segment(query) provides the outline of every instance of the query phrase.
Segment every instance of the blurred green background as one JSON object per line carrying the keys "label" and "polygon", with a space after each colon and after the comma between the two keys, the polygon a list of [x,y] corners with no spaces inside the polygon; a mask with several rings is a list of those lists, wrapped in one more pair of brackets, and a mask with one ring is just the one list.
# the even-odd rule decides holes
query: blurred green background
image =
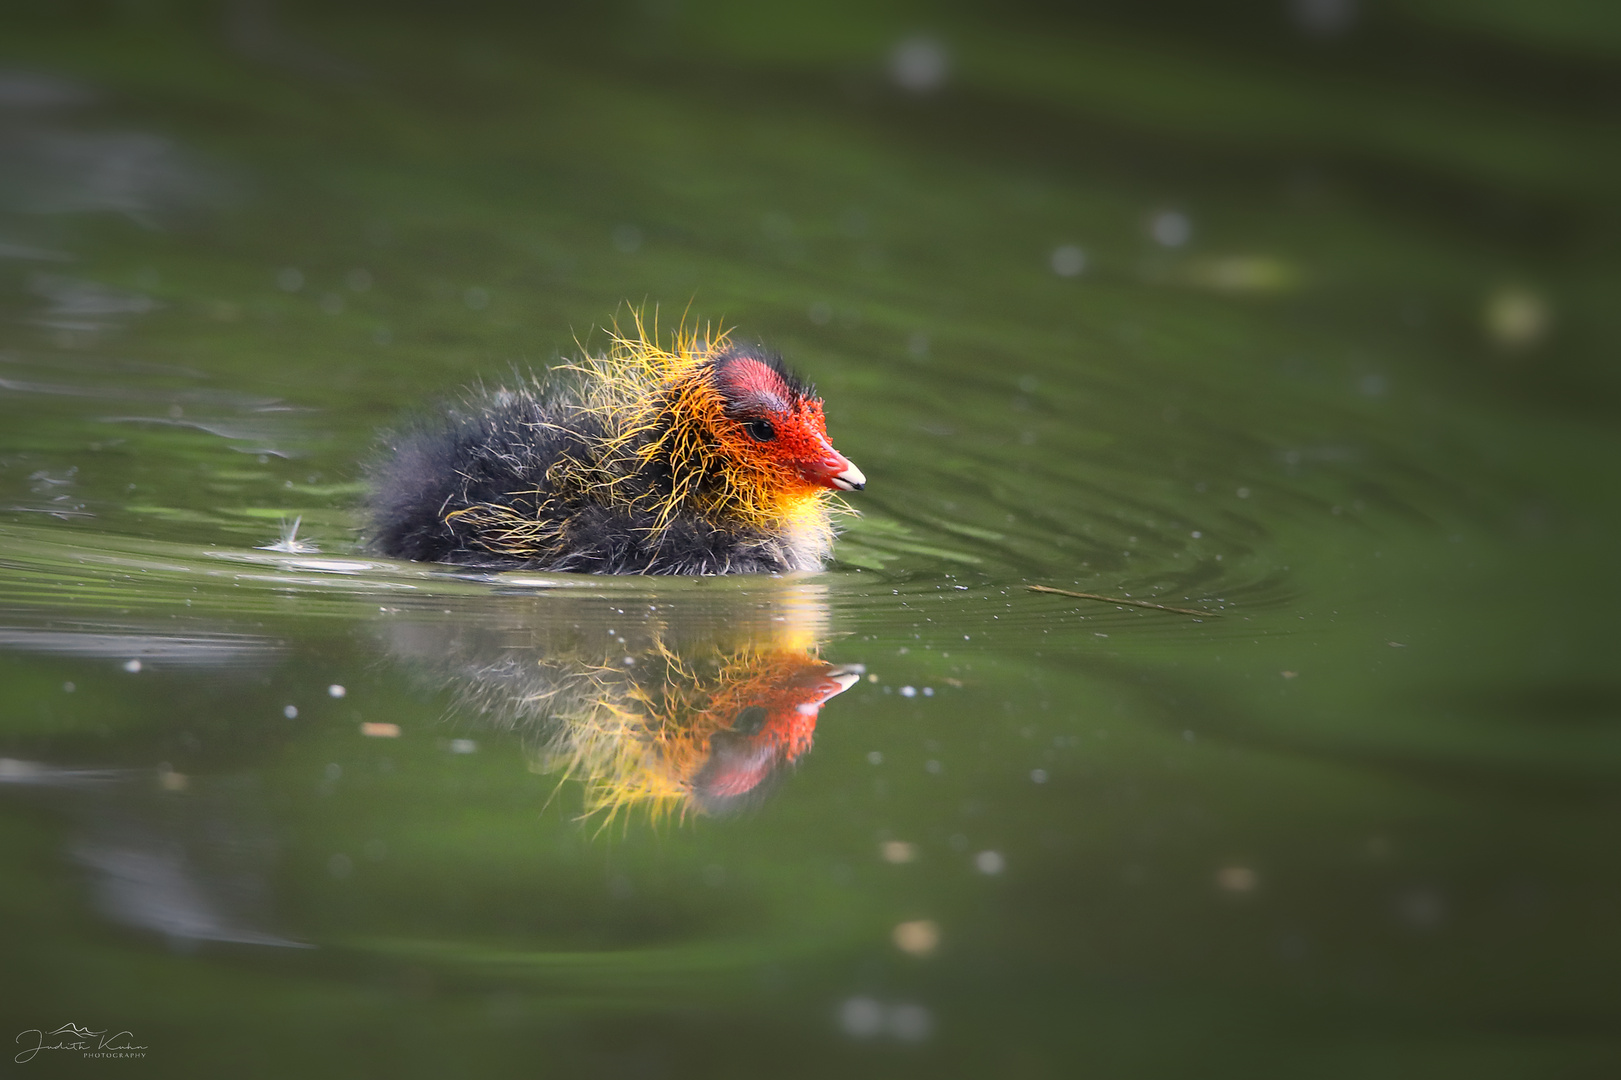
{"label": "blurred green background", "polygon": [[[0,1035],[77,1023],[143,1044],[145,1057],[104,1062],[53,1050],[12,1065],[19,1074],[771,1076],[1611,1076],[1617,1069],[1621,686],[1615,674],[1621,146],[1621,15],[1600,2],[1297,0],[1212,4],[736,4],[665,0],[587,6],[124,2],[0,6],[0,936]],[[370,558],[357,508],[378,430],[439,399],[595,348],[627,304],[719,323],[778,348],[824,393],[833,440],[868,476],[828,572],[809,582],[474,578]],[[865,679],[823,706],[814,747],[732,814],[585,816],[589,784],[537,761],[547,721],[517,705],[523,670],[558,678],[666,649],[695,663],[782,651],[865,667]],[[1026,591],[1028,583],[1202,610],[1204,617]]]}

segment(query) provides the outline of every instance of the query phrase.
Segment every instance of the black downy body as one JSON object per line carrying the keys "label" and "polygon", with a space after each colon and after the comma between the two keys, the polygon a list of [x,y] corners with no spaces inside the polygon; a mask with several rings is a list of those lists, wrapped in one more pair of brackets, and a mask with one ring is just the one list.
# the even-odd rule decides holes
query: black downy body
{"label": "black downy body", "polygon": [[[711,574],[785,571],[793,568],[784,540],[740,523],[718,523],[692,512],[678,512],[662,525],[652,507],[668,500],[674,486],[670,463],[656,459],[618,477],[618,494],[611,505],[589,486],[568,483],[573,463],[593,461],[610,435],[600,417],[578,407],[579,391],[569,380],[554,378],[514,390],[481,391],[431,417],[421,419],[389,437],[387,451],[370,469],[370,547],[389,557],[491,569],[526,569],[611,574]],[[501,506],[524,518],[556,527],[558,540],[530,557],[494,550],[482,543],[480,527],[455,512],[482,505]],[[790,378],[778,357],[761,351],[733,349],[716,362],[743,355],[765,359]]]}

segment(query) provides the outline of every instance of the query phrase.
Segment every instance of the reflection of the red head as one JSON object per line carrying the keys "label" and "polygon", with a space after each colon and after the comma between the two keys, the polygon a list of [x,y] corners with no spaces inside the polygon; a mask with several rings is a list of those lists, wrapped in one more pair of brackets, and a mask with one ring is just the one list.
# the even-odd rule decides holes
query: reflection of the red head
{"label": "reflection of the red head", "polygon": [[448,682],[457,697],[459,718],[513,730],[527,738],[539,769],[583,782],[585,815],[607,820],[645,808],[651,816],[721,813],[764,796],[774,775],[810,750],[821,706],[860,679],[860,665],[834,666],[817,655],[827,615],[819,594],[802,583],[782,582],[767,593],[727,599],[719,612],[680,610],[670,601],[646,605],[644,619],[624,600],[605,605],[602,598],[549,596],[543,605],[526,606],[509,619],[479,619],[465,624],[400,621],[388,626],[390,652]]}
{"label": "reflection of the red head", "polygon": [[719,720],[731,712],[730,723],[716,728],[710,736],[708,756],[690,781],[691,796],[700,809],[713,813],[730,807],[734,801],[755,791],[778,766],[796,761],[811,745],[821,705],[849,687],[860,677],[856,670],[827,664],[807,655],[781,654],[763,661],[758,669],[731,685],[718,689],[706,713]]}
{"label": "reflection of the red head", "polygon": [[611,819],[621,811],[645,807],[652,815],[724,812],[765,793],[768,781],[779,768],[797,760],[810,748],[821,705],[858,681],[859,668],[829,665],[806,647],[746,647],[698,661],[660,649],[629,666],[594,668],[576,683],[573,694],[557,697],[540,754],[542,766],[586,781],[585,812]]}

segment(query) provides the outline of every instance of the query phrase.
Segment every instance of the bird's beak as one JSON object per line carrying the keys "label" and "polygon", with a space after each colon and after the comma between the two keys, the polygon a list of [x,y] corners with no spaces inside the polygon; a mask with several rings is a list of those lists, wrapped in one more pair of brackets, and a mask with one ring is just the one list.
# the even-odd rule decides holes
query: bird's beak
{"label": "bird's beak", "polygon": [[864,490],[866,477],[857,466],[824,442],[824,458],[804,468],[805,476],[813,482],[840,491]]}
{"label": "bird's beak", "polygon": [[847,459],[842,459],[845,467],[842,471],[833,475],[829,478],[830,485],[839,490],[847,491],[864,489],[866,482],[865,476],[860,469]]}

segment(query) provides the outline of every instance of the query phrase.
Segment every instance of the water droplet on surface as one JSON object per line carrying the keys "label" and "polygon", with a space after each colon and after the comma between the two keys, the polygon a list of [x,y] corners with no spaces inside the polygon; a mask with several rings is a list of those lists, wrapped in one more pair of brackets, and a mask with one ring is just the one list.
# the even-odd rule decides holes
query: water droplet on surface
{"label": "water droplet on surface", "polygon": [[1050,257],[1050,266],[1054,273],[1062,277],[1076,277],[1084,271],[1087,261],[1085,252],[1074,244],[1064,244],[1055,248]]}
{"label": "water droplet on surface", "polygon": [[1487,297],[1483,313],[1483,322],[1489,338],[1500,347],[1511,350],[1525,349],[1537,344],[1546,336],[1552,321],[1551,309],[1543,298],[1531,290],[1516,286],[1508,286],[1498,289]]}
{"label": "water droplet on surface", "polygon": [[884,861],[894,864],[902,864],[911,862],[916,860],[919,854],[918,846],[907,841],[891,840],[880,844],[880,854]]}
{"label": "water droplet on surface", "polygon": [[1153,216],[1149,225],[1149,231],[1152,238],[1163,247],[1177,248],[1186,244],[1191,237],[1191,222],[1185,214],[1177,211],[1163,211]]}
{"label": "water droplet on surface", "polygon": [[892,939],[897,948],[914,956],[926,956],[932,953],[938,946],[940,938],[940,927],[934,920],[923,919],[904,922],[897,925],[892,932]]}
{"label": "water droplet on surface", "polygon": [[839,1012],[839,1025],[847,1034],[857,1037],[868,1037],[878,1034],[883,1027],[885,1011],[881,1003],[869,997],[854,997],[845,1001],[841,1006]]}
{"label": "water droplet on surface", "polygon": [[919,95],[935,92],[944,86],[950,76],[950,56],[943,44],[927,35],[905,38],[895,46],[890,55],[889,68],[891,78],[901,89]]}

